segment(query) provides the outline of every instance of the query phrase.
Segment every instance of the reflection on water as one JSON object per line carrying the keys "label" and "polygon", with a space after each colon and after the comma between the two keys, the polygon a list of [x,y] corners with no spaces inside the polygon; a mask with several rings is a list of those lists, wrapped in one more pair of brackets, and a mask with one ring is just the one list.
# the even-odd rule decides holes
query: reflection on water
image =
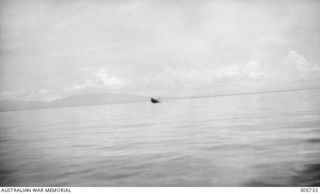
{"label": "reflection on water", "polygon": [[320,186],[320,108],[319,91],[300,91],[296,92],[264,94],[170,101],[158,104],[142,103],[54,109],[7,112],[0,113],[0,186],[194,186]]}

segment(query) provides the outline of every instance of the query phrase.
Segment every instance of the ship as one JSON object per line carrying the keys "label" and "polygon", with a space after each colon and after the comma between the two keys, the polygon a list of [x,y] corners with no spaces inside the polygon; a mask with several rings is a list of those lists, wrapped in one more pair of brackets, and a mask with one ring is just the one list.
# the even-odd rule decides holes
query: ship
{"label": "ship", "polygon": [[155,98],[151,98],[150,101],[153,103],[160,103],[160,98],[156,99]]}

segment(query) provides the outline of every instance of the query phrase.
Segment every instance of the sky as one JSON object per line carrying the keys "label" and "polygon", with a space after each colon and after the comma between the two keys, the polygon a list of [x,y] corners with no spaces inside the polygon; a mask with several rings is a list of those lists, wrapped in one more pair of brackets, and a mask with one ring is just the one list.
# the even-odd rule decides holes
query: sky
{"label": "sky", "polygon": [[49,100],[84,93],[125,93],[149,96],[190,96],[284,89],[320,87],[320,0],[280,0],[276,1],[260,0],[106,0],[28,0],[24,1],[14,0],[0,0],[0,99]]}

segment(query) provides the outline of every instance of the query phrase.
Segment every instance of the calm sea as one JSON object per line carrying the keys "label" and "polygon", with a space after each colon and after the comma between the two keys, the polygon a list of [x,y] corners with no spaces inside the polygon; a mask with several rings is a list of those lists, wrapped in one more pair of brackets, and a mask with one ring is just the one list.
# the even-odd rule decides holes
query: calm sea
{"label": "calm sea", "polygon": [[0,112],[0,186],[308,186],[320,186],[320,90],[279,93],[257,94],[167,101],[159,104],[143,103],[121,104],[95,106],[4,112]]}

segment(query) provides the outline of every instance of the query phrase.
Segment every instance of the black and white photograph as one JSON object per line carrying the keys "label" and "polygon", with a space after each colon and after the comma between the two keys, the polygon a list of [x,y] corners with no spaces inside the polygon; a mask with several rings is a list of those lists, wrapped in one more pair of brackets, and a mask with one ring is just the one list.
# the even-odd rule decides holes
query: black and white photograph
{"label": "black and white photograph", "polygon": [[0,187],[211,187],[311,187],[317,190],[320,185],[320,0],[78,0],[0,0]]}

